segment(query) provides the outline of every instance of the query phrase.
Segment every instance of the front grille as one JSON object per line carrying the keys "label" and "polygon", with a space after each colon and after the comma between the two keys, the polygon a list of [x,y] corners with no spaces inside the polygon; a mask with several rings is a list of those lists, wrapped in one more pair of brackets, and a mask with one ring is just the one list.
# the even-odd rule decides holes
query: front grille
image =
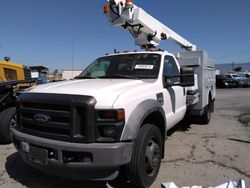
{"label": "front grille", "polygon": [[[70,108],[69,106],[59,105],[48,104],[30,103],[26,102],[21,104],[20,108],[21,112],[21,116],[22,124],[23,128],[35,131],[42,132],[50,134],[54,134],[66,136],[70,136],[71,134],[71,127]],[[50,119],[47,123],[37,122],[33,117],[37,114],[42,114],[47,116],[51,118]],[[85,118],[83,113],[81,118]],[[80,125],[83,127],[84,129],[84,125]]]}
{"label": "front grille", "polygon": [[93,142],[95,133],[95,115],[94,110],[95,100],[93,97],[87,96],[71,95],[53,94],[29,93],[21,94],[18,100],[18,108],[17,112],[18,118],[18,124],[17,128],[21,131],[32,135],[51,139],[58,140],[74,142]]}

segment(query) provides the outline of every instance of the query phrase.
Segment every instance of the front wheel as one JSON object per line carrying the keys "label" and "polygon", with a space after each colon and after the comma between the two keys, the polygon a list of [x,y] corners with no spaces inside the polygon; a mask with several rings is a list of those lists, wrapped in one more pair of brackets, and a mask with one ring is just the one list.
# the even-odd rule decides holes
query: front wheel
{"label": "front wheel", "polygon": [[131,160],[127,167],[128,177],[131,183],[136,186],[141,187],[149,187],[155,180],[158,174],[161,162],[162,152],[163,141],[162,136],[159,129],[154,125],[150,124],[146,124],[140,128],[138,135],[135,141],[133,150]]}
{"label": "front wheel", "polygon": [[15,126],[16,122],[16,111],[15,107],[11,107],[4,110],[0,113],[0,143],[5,144],[7,144],[11,143],[10,128],[10,127]]}

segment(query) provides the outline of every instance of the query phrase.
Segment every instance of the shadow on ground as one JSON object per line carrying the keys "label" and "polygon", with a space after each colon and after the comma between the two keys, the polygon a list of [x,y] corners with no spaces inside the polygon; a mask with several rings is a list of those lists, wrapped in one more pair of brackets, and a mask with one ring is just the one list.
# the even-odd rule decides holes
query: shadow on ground
{"label": "shadow on ground", "polygon": [[190,130],[191,128],[192,123],[189,121],[184,120],[182,121],[175,126],[169,130],[168,129],[167,135],[170,136],[174,133],[177,132],[185,132]]}
{"label": "shadow on ground", "polygon": [[[70,187],[79,188],[77,187],[86,188],[108,188],[107,183],[108,182],[92,181],[88,181],[72,180],[58,177],[46,174],[25,164],[22,159],[19,153],[17,152],[8,156],[5,165],[6,171],[10,177],[24,186],[31,188],[45,188],[43,187],[50,188],[72,188]],[[200,124],[195,122],[187,120],[183,120],[174,127],[168,131],[168,136],[172,135],[175,132],[185,132],[190,130],[192,124]],[[130,184],[118,184],[118,186],[114,186],[114,188],[136,188]]]}
{"label": "shadow on ground", "polygon": [[[108,186],[107,182],[95,181],[86,181],[74,180],[66,179],[46,174],[43,173],[38,170],[31,167],[24,163],[19,153],[18,154],[17,152],[12,154],[7,157],[7,160],[5,165],[6,171],[10,177],[24,186],[31,188],[45,188],[43,187],[50,188],[73,188],[71,187],[78,188],[108,188]],[[132,185],[128,184],[121,184],[117,186],[114,187],[117,188],[134,188]]]}
{"label": "shadow on ground", "polygon": [[43,187],[50,188],[70,188],[74,187],[75,188],[79,187],[90,188],[107,188],[106,182],[89,182],[85,181],[69,180],[53,176],[48,175],[41,172],[25,164],[21,158],[21,157],[17,152],[7,157],[7,160],[5,166],[6,170],[10,177],[24,186],[31,188],[45,188]]}
{"label": "shadow on ground", "polygon": [[194,124],[201,125],[205,126],[205,124],[200,123],[200,121],[197,117],[196,119],[194,118],[184,118],[184,119],[172,128],[169,131],[168,129],[167,135],[170,136],[174,133],[177,132],[186,132],[190,130],[191,129],[191,125]]}

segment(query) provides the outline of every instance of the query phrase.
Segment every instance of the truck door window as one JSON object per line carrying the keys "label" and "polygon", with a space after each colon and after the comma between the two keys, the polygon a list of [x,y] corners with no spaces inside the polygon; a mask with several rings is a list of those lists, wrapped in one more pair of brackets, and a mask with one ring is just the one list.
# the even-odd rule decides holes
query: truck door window
{"label": "truck door window", "polygon": [[[165,56],[164,63],[164,69],[163,71],[164,75],[171,76],[177,75],[181,74],[179,72],[179,70],[173,57],[169,56]],[[174,83],[179,82],[180,82],[180,77],[172,77],[174,78],[170,78],[169,81]]]}
{"label": "truck door window", "polygon": [[17,80],[17,72],[14,70],[6,68],[4,68],[4,75],[6,80],[8,81]]}

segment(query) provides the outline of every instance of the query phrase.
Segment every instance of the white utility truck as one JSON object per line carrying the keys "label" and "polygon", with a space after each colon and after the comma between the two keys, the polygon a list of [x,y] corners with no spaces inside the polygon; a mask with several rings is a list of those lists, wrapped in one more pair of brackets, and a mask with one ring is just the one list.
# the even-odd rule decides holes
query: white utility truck
{"label": "white utility truck", "polygon": [[[109,0],[103,9],[113,27],[123,27],[134,36],[136,43],[146,50],[142,52],[127,52],[108,55],[98,58],[92,63],[74,80],[41,85],[30,89],[19,96],[17,104],[17,125],[12,127],[13,143],[26,163],[47,173],[69,178],[92,180],[110,180],[113,184],[117,180],[130,183],[139,187],[148,187],[153,183],[157,176],[164,153],[164,143],[167,131],[179,122],[186,116],[199,119],[201,123],[205,124],[209,123],[215,97],[215,83],[214,64],[205,51],[197,51],[195,46],[152,17],[128,0]],[[174,54],[156,49],[159,42],[166,39],[171,39],[187,51]]]}

